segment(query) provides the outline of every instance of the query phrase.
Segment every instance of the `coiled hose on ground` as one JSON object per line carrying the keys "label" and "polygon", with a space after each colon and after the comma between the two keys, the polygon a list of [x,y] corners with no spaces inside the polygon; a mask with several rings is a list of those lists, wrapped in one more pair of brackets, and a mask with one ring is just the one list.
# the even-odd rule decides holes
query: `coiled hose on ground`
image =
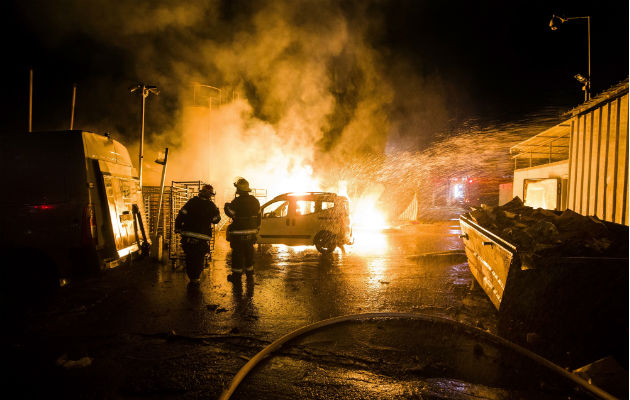
{"label": "coiled hose on ground", "polygon": [[491,333],[445,318],[414,313],[382,312],[384,313],[372,313],[352,314],[331,318],[307,325],[291,332],[274,341],[258,353],[243,366],[237,373],[226,390],[221,395],[219,400],[228,400],[250,371],[261,361],[289,341],[303,335],[324,327],[344,322],[384,318],[413,319],[448,324],[462,328],[470,333],[480,335],[498,344],[505,346],[543,366],[563,376],[601,399],[616,400],[616,398],[598,387],[590,383],[577,375],[566,370],[554,363],[516,344]]}

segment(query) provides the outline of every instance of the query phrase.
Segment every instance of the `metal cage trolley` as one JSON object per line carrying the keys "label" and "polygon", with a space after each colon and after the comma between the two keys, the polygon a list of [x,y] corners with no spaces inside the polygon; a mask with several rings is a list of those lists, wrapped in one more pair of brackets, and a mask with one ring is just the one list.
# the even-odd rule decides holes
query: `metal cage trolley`
{"label": "metal cage trolley", "polygon": [[[185,256],[181,246],[181,235],[175,232],[175,223],[176,217],[180,209],[185,205],[187,201],[197,195],[201,188],[206,183],[202,181],[181,181],[177,182],[173,181],[171,185],[170,195],[169,242],[169,258],[174,269],[184,264]],[[210,247],[210,252],[205,259],[205,269],[209,266],[210,259],[215,247],[216,227],[213,223],[212,228],[213,234],[209,243]],[[210,200],[215,201],[215,197],[213,195]]]}

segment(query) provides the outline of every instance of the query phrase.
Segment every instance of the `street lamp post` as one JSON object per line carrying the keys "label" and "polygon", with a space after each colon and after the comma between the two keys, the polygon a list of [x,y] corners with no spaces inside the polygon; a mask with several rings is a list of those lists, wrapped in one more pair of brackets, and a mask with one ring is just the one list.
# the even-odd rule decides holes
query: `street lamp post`
{"label": "street lamp post", "polygon": [[146,85],[140,82],[138,85],[130,90],[132,94],[140,90],[141,96],[141,136],[139,148],[139,162],[138,167],[139,185],[142,189],[142,173],[143,153],[144,131],[145,102],[146,99],[151,92],[156,95],[160,94],[156,86]]}
{"label": "street lamp post", "polygon": [[583,77],[579,74],[575,75],[575,78],[579,81],[584,84],[583,89],[585,92],[585,101],[589,100],[591,96],[591,33],[590,16],[576,17],[571,17],[565,18],[554,15],[550,21],[549,25],[551,30],[558,30],[558,25],[566,22],[570,20],[583,19],[587,19],[587,31],[588,53],[588,74],[586,78]]}

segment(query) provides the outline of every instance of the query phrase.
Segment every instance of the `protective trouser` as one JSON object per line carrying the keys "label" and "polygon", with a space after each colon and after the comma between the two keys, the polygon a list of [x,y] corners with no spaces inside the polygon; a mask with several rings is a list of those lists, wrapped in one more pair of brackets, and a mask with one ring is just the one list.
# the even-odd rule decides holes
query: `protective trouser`
{"label": "protective trouser", "polygon": [[232,250],[231,264],[232,272],[235,274],[239,274],[243,272],[253,272],[254,256],[254,245],[256,241],[256,234],[235,234],[232,232],[230,236],[230,246]]}
{"label": "protective trouser", "polygon": [[207,241],[190,237],[182,237],[181,243],[182,245],[182,249],[185,254],[186,272],[190,280],[199,279],[203,268],[206,254],[209,253],[209,244]]}

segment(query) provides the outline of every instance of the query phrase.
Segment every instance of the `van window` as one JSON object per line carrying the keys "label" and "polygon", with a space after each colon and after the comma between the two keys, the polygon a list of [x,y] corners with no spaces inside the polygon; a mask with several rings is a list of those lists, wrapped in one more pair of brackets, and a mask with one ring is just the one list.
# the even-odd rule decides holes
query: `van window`
{"label": "van window", "polygon": [[315,206],[316,202],[312,200],[298,200],[296,203],[296,210],[299,216],[300,215],[306,215],[311,214],[315,212]]}
{"label": "van window", "polygon": [[263,218],[273,218],[286,217],[288,214],[288,201],[277,201],[272,203],[268,205],[262,210]]}
{"label": "van window", "polygon": [[323,201],[321,207],[322,211],[323,210],[334,208],[335,204],[336,203],[332,202]]}

